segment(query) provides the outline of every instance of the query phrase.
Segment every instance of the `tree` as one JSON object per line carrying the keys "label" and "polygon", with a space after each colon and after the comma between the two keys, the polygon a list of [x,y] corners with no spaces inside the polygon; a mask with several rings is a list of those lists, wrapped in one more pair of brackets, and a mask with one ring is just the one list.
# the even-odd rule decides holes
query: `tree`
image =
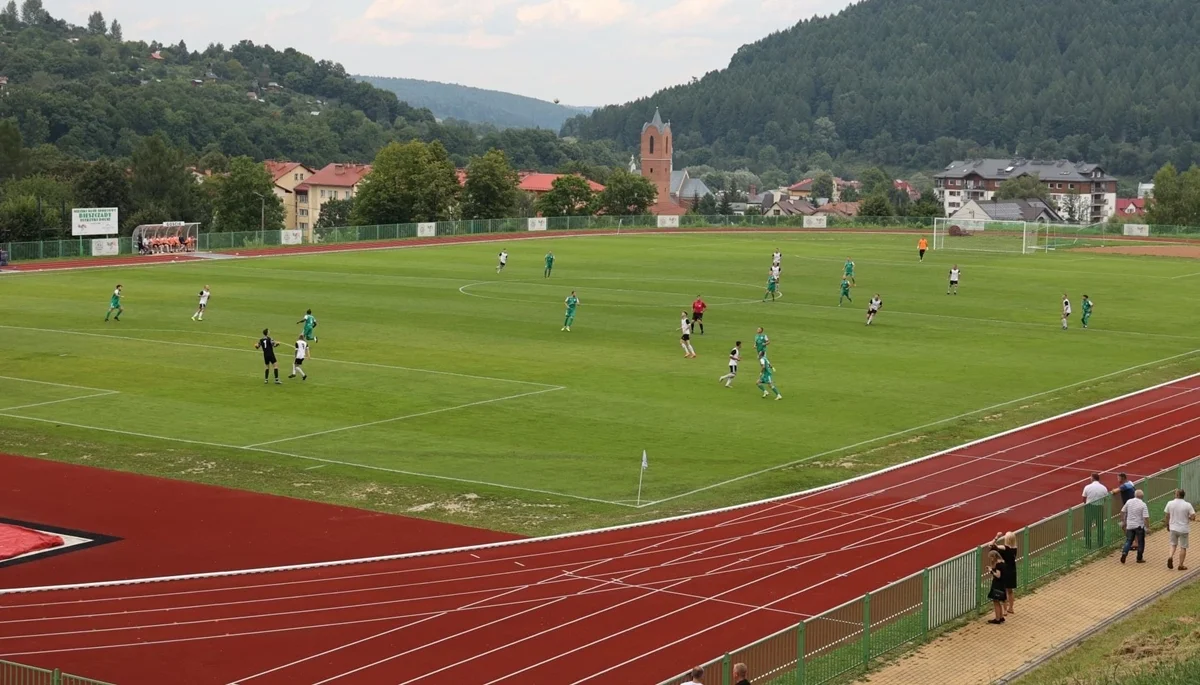
{"label": "tree", "polygon": [[21,19],[24,24],[28,26],[32,26],[40,24],[46,16],[46,12],[43,6],[42,0],[24,0],[21,9]]}
{"label": "tree", "polygon": [[1090,219],[1091,213],[1090,209],[1091,199],[1089,194],[1082,194],[1077,188],[1069,191],[1062,197],[1059,208],[1066,220],[1071,223],[1079,223],[1084,221]]}
{"label": "tree", "polygon": [[248,157],[237,157],[231,161],[229,175],[219,178],[214,208],[216,228],[220,231],[240,231],[257,230],[261,227],[266,230],[282,229],[284,224],[284,210],[282,202],[273,190],[273,179],[264,166]]}
{"label": "tree", "polygon": [[159,133],[141,140],[133,152],[131,165],[132,169],[131,196],[135,211],[152,206],[168,214],[170,220],[189,220],[195,208],[196,183],[193,176],[186,168],[182,154],[167,144]]}
{"label": "tree", "polygon": [[46,214],[44,208],[39,209],[39,204],[35,198],[27,196],[6,196],[5,200],[0,205],[0,243],[12,241],[32,241],[41,239],[43,228],[54,225],[54,220]]}
{"label": "tree", "polygon": [[93,35],[103,36],[107,34],[107,24],[101,11],[95,11],[89,16],[87,28],[89,33]]}
{"label": "tree", "polygon": [[814,198],[825,198],[829,199],[834,197],[834,182],[832,176],[826,172],[818,175],[813,179],[810,196]]}
{"label": "tree", "polygon": [[648,179],[621,169],[612,173],[605,188],[597,197],[597,207],[600,212],[612,216],[644,215],[650,206],[655,204],[657,197],[657,189]]}
{"label": "tree", "polygon": [[467,174],[463,188],[462,219],[490,219],[510,217],[514,212],[517,202],[519,178],[517,173],[511,166],[504,151],[492,149],[482,156],[473,158],[467,167]]}
{"label": "tree", "polygon": [[701,198],[695,208],[695,213],[704,216],[710,216],[719,214],[715,197],[710,193]]}
{"label": "tree", "polygon": [[352,223],[356,225],[433,221],[448,218],[460,191],[455,168],[440,143],[427,144],[414,140],[404,144],[392,143],[382,149],[376,157],[371,171],[360,184],[352,214]]}
{"label": "tree", "polygon": [[11,119],[0,120],[0,182],[14,178],[19,178],[24,172],[28,154],[23,145],[22,137],[16,121]]}
{"label": "tree", "polygon": [[1154,193],[1149,202],[1149,207],[1146,218],[1149,223],[1177,225],[1200,225],[1200,167],[1194,165],[1186,172],[1179,174],[1173,164],[1167,163],[1154,177]]}
{"label": "tree", "polygon": [[197,168],[203,171],[207,171],[216,174],[221,173],[225,173],[229,171],[230,160],[227,156],[218,150],[210,150],[203,155],[197,162]]}
{"label": "tree", "polygon": [[878,167],[873,167],[863,172],[859,180],[862,184],[861,192],[863,196],[868,196],[878,193],[885,193],[892,188],[892,180],[883,170]]}
{"label": "tree", "polygon": [[723,216],[729,216],[733,215],[732,203],[730,198],[732,193],[729,191],[725,191],[721,193],[721,199],[715,210],[715,214]]}
{"label": "tree", "polygon": [[0,27],[12,31],[14,31],[19,28],[20,22],[17,6],[15,0],[10,0],[1,12],[0,10]]}
{"label": "tree", "polygon": [[114,19],[111,24],[110,31],[110,37],[116,41],[123,41],[123,36],[122,27],[118,21]]}
{"label": "tree", "polygon": [[996,199],[1023,199],[1038,198],[1052,205],[1048,188],[1037,175],[1022,175],[1022,176],[1005,180],[999,185],[996,195]]}
{"label": "tree", "polygon": [[83,207],[117,207],[121,217],[128,216],[132,210],[131,185],[123,168],[107,160],[102,160],[91,164],[74,182],[74,193],[76,201]]}
{"label": "tree", "polygon": [[550,191],[540,196],[537,200],[535,205],[536,209],[541,215],[549,217],[558,216],[580,216],[590,214],[594,197],[594,193],[587,180],[579,176],[571,174],[559,177],[552,183]]}
{"label": "tree", "polygon": [[889,201],[887,195],[883,193],[876,193],[867,196],[860,202],[858,215],[865,217],[888,217],[894,215],[894,210],[892,205]]}
{"label": "tree", "polygon": [[319,218],[315,224],[315,228],[337,228],[351,225],[351,217],[353,212],[354,202],[353,198],[329,200],[321,206]]}
{"label": "tree", "polygon": [[937,197],[932,190],[926,190],[921,196],[919,200],[910,207],[908,211],[908,216],[921,217],[929,217],[934,218],[944,216],[944,208],[942,203],[938,201]]}
{"label": "tree", "polygon": [[841,191],[839,199],[844,202],[852,202],[860,199],[859,191],[854,186],[847,186]]}

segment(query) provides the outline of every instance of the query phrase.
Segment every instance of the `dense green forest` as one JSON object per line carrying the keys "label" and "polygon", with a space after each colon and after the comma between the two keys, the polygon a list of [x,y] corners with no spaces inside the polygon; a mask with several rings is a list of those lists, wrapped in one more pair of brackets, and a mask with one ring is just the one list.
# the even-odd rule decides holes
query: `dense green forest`
{"label": "dense green forest", "polygon": [[657,105],[673,122],[678,166],[699,164],[728,169],[744,167],[764,176],[797,178],[810,169],[856,169],[868,163],[909,170],[940,168],[953,158],[1017,155],[1032,158],[1065,158],[1103,163],[1111,173],[1147,179],[1167,161],[1188,169],[1200,152],[1200,4],[1192,0],[1012,0],[966,4],[960,0],[865,0],[831,17],[809,20],[737,50],[727,68],[625,105],[606,107],[566,122],[562,133],[587,140],[610,139],[631,148]]}
{"label": "dense green forest", "polygon": [[453,119],[475,124],[485,124],[500,128],[542,128],[558,132],[566,120],[581,113],[591,112],[591,108],[571,107],[510,93],[453,84],[413,79],[371,76],[354,76],[358,79],[394,93],[402,100],[414,106],[427,109],[440,119]]}

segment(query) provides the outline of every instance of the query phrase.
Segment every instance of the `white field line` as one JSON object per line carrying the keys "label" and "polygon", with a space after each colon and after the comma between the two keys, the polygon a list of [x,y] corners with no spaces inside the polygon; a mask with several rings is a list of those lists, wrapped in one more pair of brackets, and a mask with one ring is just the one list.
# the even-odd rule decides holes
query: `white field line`
{"label": "white field line", "polygon": [[83,400],[100,397],[104,397],[119,394],[119,391],[105,391],[98,393],[50,401],[8,407],[0,408],[0,412],[6,412],[32,408],[63,403]]}
{"label": "white field line", "polygon": [[[174,341],[167,341],[155,339],[67,330],[1,325],[0,329],[6,329],[112,339],[159,345],[170,345],[195,348],[241,352],[256,352],[251,347],[240,348]],[[378,368],[488,381],[526,385],[557,389],[561,387],[552,384],[427,369],[325,358],[320,358],[321,363],[329,363]],[[293,346],[287,343],[288,348]]]}
{"label": "white field line", "polygon": [[[955,421],[974,415],[1091,383],[1146,367],[1160,364],[1184,357],[1196,354],[1198,349],[1133,366],[1081,381],[985,407],[928,423],[819,453],[789,462],[765,468],[684,493],[644,503],[639,508],[653,506],[671,501],[789,467],[839,453]],[[962,449],[981,441],[974,441],[955,449]],[[1037,425],[1042,422],[1037,422],[1029,426]],[[1052,417],[1046,421],[1059,417]]]}
{"label": "white field line", "polygon": [[485,400],[478,401],[385,419],[337,428],[243,446],[245,449],[249,449],[325,435],[340,432],[390,423],[473,407],[495,403],[552,392],[565,389],[563,386],[549,388]]}
{"label": "white field line", "polygon": [[[0,413],[3,417],[102,432],[217,448],[255,452],[271,454],[316,462],[326,465],[335,465],[430,479],[446,481],[561,497],[630,508],[636,508],[631,505],[583,496],[450,476],[431,474],[300,454],[256,447],[249,447],[149,434],[40,418],[7,413]],[[0,589],[0,595],[6,594],[6,590]]]}
{"label": "white field line", "polygon": [[[806,490],[709,510],[620,525],[553,535],[427,551],[296,565],[166,576],[75,584],[5,589],[0,589],[0,596],[7,594],[96,588],[182,580],[191,580],[284,571],[302,570],[397,560],[455,553],[480,551],[621,530],[628,530],[758,507],[836,488],[902,469],[992,440],[1103,406],[1128,399],[1200,377],[1200,372],[1188,375],[1114,397],[927,455],[923,457],[887,467],[843,481]],[[256,450],[330,463],[335,461],[266,450]],[[83,428],[124,433],[110,429],[78,426]],[[155,436],[144,436],[177,441],[180,439]],[[62,423],[38,419],[29,419],[49,423]],[[363,467],[387,471],[378,467]],[[357,464],[344,464],[350,466],[362,466]],[[606,502],[616,505],[620,502]]]}
{"label": "white field line", "polygon": [[1200,272],[1194,272],[1192,273],[1170,277],[1172,281],[1173,280],[1192,277],[1200,275]]}
{"label": "white field line", "polygon": [[100,393],[107,392],[117,392],[112,390],[75,385],[66,384],[16,377],[4,376],[0,376],[0,380],[5,380],[51,386],[73,389],[83,390]]}

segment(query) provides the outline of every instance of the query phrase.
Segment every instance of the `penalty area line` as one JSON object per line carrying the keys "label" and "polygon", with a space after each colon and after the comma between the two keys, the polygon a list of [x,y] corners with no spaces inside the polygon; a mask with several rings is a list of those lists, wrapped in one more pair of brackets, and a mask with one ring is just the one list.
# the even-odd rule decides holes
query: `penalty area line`
{"label": "penalty area line", "polygon": [[119,391],[106,391],[98,393],[50,401],[14,406],[0,408],[0,412],[6,412],[58,404],[114,395],[119,394]]}

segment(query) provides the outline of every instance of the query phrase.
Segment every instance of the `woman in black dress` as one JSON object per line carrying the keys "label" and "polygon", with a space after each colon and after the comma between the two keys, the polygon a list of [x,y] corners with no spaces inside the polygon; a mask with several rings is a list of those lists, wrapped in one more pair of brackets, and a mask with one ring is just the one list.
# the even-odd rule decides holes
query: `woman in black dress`
{"label": "woman in black dress", "polygon": [[991,585],[987,597],[993,601],[994,618],[988,621],[991,624],[1001,624],[1005,622],[1004,613],[1004,608],[1007,595],[1005,590],[1003,577],[1006,565],[999,552],[994,549],[989,549],[987,553],[987,572],[991,577]]}
{"label": "woman in black dress", "polygon": [[1004,572],[1003,581],[1006,592],[1005,612],[1012,615],[1015,595],[1015,590],[1017,586],[1017,537],[1012,531],[1002,535],[998,532],[990,549],[997,551],[1004,562]]}

